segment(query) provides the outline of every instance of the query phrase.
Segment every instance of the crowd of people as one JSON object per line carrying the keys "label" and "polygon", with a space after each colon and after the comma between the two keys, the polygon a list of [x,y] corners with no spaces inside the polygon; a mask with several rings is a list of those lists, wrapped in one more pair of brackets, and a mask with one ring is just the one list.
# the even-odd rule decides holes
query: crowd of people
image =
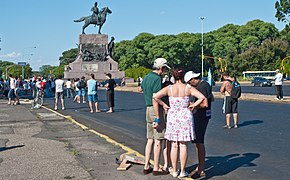
{"label": "crowd of people", "polygon": [[[214,100],[211,87],[208,82],[201,79],[200,74],[192,71],[184,72],[183,68],[174,68],[171,79],[166,75],[162,80],[162,76],[166,70],[171,69],[167,64],[167,60],[163,58],[157,58],[154,62],[152,72],[145,76],[141,84],[140,91],[143,91],[146,107],[146,118],[147,142],[145,146],[145,163],[143,171],[145,175],[151,173],[155,176],[164,175],[171,173],[173,177],[185,178],[189,176],[185,169],[188,155],[187,148],[188,141],[194,143],[196,148],[198,163],[197,167],[190,175],[197,178],[206,176],[205,169],[205,152],[204,139],[206,130],[208,123],[211,118],[211,104]],[[224,81],[220,92],[225,95],[226,117],[226,128],[229,128],[230,115],[234,114],[234,127],[238,128],[237,109],[238,100],[234,98],[230,98],[232,83],[235,80],[226,74],[224,74]],[[154,164],[152,168],[149,163],[152,152],[153,149]],[[159,165],[162,152],[163,152],[164,165],[161,169]],[[178,158],[180,163],[180,170],[177,169]]]}
{"label": "crowd of people", "polygon": [[[86,80],[84,76],[80,78],[64,80],[61,75],[56,78],[44,78],[40,76],[38,77],[35,76],[26,80],[22,80],[16,76],[10,74],[7,80],[0,79],[0,98],[8,98],[8,105],[15,105],[20,104],[19,99],[20,95],[25,98],[33,99],[40,95],[46,97],[55,97],[55,110],[59,110],[59,103],[60,101],[62,111],[65,109],[65,94],[67,98],[72,98],[73,102],[86,104],[88,100],[88,102],[91,113],[96,112],[100,112],[98,105],[98,95],[97,91],[98,87],[98,83],[95,79],[93,74],[90,75],[90,79]],[[104,84],[107,91],[107,101],[108,109],[107,113],[113,113],[115,104],[114,101],[114,89],[117,85],[110,73],[106,74],[107,79]],[[95,106],[95,110],[94,112],[93,106]]]}
{"label": "crowd of people", "polygon": [[[170,79],[167,75],[162,80],[162,76],[167,69],[171,69],[167,64],[167,60],[163,58],[157,58],[154,62],[153,67],[153,71],[143,78],[139,78],[138,84],[143,92],[145,98],[146,110],[146,120],[147,142],[145,148],[145,163],[143,171],[145,175],[151,173],[155,176],[164,175],[171,173],[174,177],[178,177],[182,178],[190,175],[185,170],[187,162],[187,146],[188,142],[194,143],[196,148],[198,163],[197,167],[191,174],[197,177],[205,177],[205,153],[204,139],[208,123],[211,118],[211,104],[214,100],[211,87],[208,82],[201,79],[200,73],[196,73],[192,71],[185,72],[182,68],[175,68]],[[65,108],[65,93],[68,98],[72,98],[73,102],[80,103],[88,103],[89,109],[91,113],[100,113],[98,94],[98,83],[95,79],[94,74],[90,74],[90,78],[87,81],[84,76],[80,78],[63,80],[62,75],[54,79],[45,79],[41,77],[29,79],[25,81],[20,80],[17,76],[10,75],[8,81],[0,80],[0,89],[2,93],[8,97],[8,104],[15,105],[19,104],[19,94],[22,90],[25,95],[32,94],[33,99],[39,91],[43,91],[48,98],[54,93],[55,101],[55,111],[60,108],[59,101],[63,111]],[[238,99],[231,96],[233,84],[236,80],[225,73],[223,76],[223,83],[219,91],[224,95],[224,112],[226,115],[226,123],[225,128],[231,128],[230,123],[231,114],[234,118],[234,128],[238,128]],[[107,91],[107,101],[108,109],[107,113],[113,113],[115,104],[114,101],[114,89],[117,85],[110,73],[106,74],[107,79],[104,85]],[[149,162],[152,152],[153,149],[154,164],[152,169]],[[160,169],[160,157],[163,151],[164,166]],[[181,165],[178,165],[178,158]]]}

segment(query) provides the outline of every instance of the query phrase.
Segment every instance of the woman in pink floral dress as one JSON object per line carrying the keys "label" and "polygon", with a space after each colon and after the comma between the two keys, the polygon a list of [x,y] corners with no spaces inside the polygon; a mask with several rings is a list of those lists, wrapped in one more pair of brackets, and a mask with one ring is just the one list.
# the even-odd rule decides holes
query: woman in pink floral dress
{"label": "woman in pink floral dress", "polygon": [[[189,175],[185,171],[185,167],[187,160],[187,142],[194,140],[195,137],[193,116],[192,112],[195,108],[199,106],[206,107],[207,103],[204,96],[198,90],[183,83],[184,71],[181,68],[175,69],[173,75],[176,81],[175,84],[164,88],[154,95],[153,97],[167,112],[168,110],[165,138],[171,141],[171,151],[170,155],[173,168],[173,177],[185,177]],[[169,96],[170,107],[165,104],[161,99],[162,97],[167,95]],[[179,156],[181,165],[180,175],[177,170],[178,150],[180,148],[180,152]],[[191,104],[189,99],[191,95],[198,99],[195,103]]]}

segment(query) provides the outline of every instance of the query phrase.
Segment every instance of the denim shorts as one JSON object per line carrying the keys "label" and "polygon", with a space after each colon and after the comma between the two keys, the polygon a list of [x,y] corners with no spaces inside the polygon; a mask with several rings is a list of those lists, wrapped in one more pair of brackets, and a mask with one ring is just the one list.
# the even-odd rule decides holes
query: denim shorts
{"label": "denim shorts", "polygon": [[15,89],[10,89],[8,93],[8,98],[14,99],[16,96],[14,90]]}
{"label": "denim shorts", "polygon": [[79,96],[83,96],[83,98],[86,94],[86,92],[85,88],[81,88],[80,90],[79,88],[78,94]]}
{"label": "denim shorts", "polygon": [[98,95],[96,94],[92,95],[88,95],[88,101],[91,102],[98,102]]}

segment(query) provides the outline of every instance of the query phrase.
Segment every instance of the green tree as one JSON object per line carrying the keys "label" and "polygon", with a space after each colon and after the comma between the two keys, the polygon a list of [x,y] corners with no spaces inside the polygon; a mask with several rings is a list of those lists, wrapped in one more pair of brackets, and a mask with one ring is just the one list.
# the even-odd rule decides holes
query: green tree
{"label": "green tree", "polygon": [[[16,65],[14,65],[8,69],[8,75],[11,74],[14,76],[16,76],[21,77],[22,75],[22,67],[15,64]],[[28,63],[25,67],[24,65],[24,75],[23,79],[27,78],[32,76],[32,69]]]}
{"label": "green tree", "polygon": [[[2,75],[6,76],[6,69],[7,67],[13,65],[14,63],[6,61],[1,61],[0,59],[0,75]],[[8,77],[4,77],[6,78]]]}
{"label": "green tree", "polygon": [[148,74],[148,73],[152,71],[151,69],[148,69],[144,67],[139,67],[137,68],[131,68],[126,70],[125,73],[126,77],[130,77],[136,80],[139,77],[145,78],[143,77]]}
{"label": "green tree", "polygon": [[64,66],[66,65],[62,64],[56,67],[52,70],[52,76],[55,77],[59,77],[57,76],[62,75],[63,78],[64,74]]}
{"label": "green tree", "polygon": [[61,57],[59,58],[60,64],[62,64],[67,65],[75,60],[78,54],[79,50],[78,48],[74,48],[63,52]]}
{"label": "green tree", "polygon": [[279,0],[281,1],[276,1],[275,6],[276,10],[276,14],[275,16],[278,20],[279,21],[286,23],[289,23],[285,25],[287,26],[286,27],[290,28],[290,0]]}
{"label": "green tree", "polygon": [[51,74],[53,69],[58,68],[55,66],[48,65],[44,65],[40,67],[39,70],[42,76],[46,77],[47,76]]}

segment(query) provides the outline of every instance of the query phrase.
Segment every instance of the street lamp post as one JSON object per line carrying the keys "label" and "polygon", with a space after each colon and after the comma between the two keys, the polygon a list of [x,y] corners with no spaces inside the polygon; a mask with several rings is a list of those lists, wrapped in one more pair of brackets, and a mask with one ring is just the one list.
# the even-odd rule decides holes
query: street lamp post
{"label": "street lamp post", "polygon": [[201,39],[202,43],[201,41],[202,55],[202,62],[201,60],[202,64],[201,67],[202,65],[201,75],[203,78],[203,72],[204,72],[203,68],[204,64],[203,66],[204,62],[204,50],[203,43],[204,45],[203,38],[203,24],[205,17],[200,17],[201,21],[201,29],[202,41]]}
{"label": "street lamp post", "polygon": [[24,60],[24,62],[20,62],[17,64],[20,65],[22,68],[22,79],[26,79],[24,77],[24,66],[26,66],[28,60],[29,62],[30,60],[33,55],[33,53],[30,53],[31,51],[29,53],[25,53],[25,50],[32,49],[36,49],[36,46],[31,46],[33,47],[28,47],[24,48],[22,56],[22,61]]}
{"label": "street lamp post", "polygon": [[8,65],[10,66],[6,67],[6,76],[5,77],[7,81],[8,78],[8,69],[13,66],[14,66],[14,64],[12,65]]}

